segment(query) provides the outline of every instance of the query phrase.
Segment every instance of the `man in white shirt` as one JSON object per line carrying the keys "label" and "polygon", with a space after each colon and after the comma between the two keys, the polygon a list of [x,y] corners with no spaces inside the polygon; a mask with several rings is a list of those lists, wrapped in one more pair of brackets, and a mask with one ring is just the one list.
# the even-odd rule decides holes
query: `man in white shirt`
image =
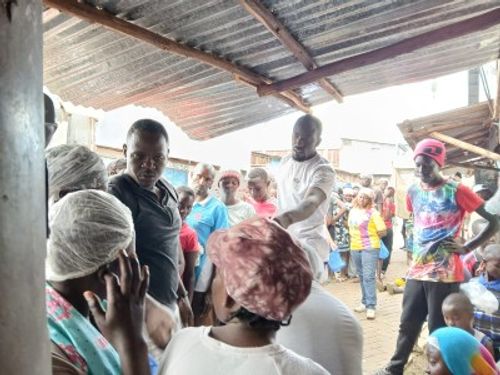
{"label": "man in white shirt", "polygon": [[307,252],[314,278],[309,296],[294,312],[289,326],[281,329],[277,332],[276,342],[304,357],[309,358],[322,366],[331,374],[362,375],[362,354],[363,340],[362,329],[359,322],[348,307],[321,286],[319,282],[324,266],[314,250],[304,245],[303,249]]}
{"label": "man in white shirt", "polygon": [[279,223],[301,242],[314,248],[323,261],[328,260],[329,248],[327,240],[328,235],[324,221],[328,208],[329,199],[334,185],[335,173],[329,162],[318,154],[316,150],[321,141],[322,126],[320,120],[311,115],[304,115],[298,119],[293,128],[292,141],[292,154],[287,156],[281,161],[276,178],[278,195],[278,216],[274,219]]}

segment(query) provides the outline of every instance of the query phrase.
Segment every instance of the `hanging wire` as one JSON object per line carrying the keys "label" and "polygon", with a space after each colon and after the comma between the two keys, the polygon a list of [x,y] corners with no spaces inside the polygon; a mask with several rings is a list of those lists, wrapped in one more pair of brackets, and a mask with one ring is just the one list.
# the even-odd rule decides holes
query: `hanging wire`
{"label": "hanging wire", "polygon": [[487,78],[483,66],[481,66],[479,70],[479,76],[480,76],[483,89],[487,98],[488,106],[490,111],[490,115],[493,116],[494,114],[494,110],[492,104],[491,94],[489,88]]}

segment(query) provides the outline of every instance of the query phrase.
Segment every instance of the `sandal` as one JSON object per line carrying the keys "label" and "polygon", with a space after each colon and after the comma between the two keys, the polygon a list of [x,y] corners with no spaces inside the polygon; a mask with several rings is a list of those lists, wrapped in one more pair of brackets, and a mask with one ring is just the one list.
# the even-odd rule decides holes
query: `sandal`
{"label": "sandal", "polygon": [[336,271],[335,276],[335,278],[337,282],[344,282],[348,279],[344,277],[343,277],[341,273],[337,273]]}

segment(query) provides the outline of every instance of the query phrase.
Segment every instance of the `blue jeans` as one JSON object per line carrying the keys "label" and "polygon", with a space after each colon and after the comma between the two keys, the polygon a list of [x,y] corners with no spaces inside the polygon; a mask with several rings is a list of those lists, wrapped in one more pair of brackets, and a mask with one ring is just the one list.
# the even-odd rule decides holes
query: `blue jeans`
{"label": "blue jeans", "polygon": [[377,300],[376,291],[376,277],[379,249],[367,249],[365,250],[352,250],[351,255],[357,270],[359,276],[362,293],[362,304],[366,306],[366,308],[375,309]]}

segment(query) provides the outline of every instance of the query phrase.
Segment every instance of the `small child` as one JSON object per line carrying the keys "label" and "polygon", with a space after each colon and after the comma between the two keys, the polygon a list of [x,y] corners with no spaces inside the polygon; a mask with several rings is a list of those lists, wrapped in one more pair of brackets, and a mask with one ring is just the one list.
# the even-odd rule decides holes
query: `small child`
{"label": "small child", "polygon": [[[476,280],[494,295],[500,303],[500,244],[493,244],[485,247],[483,254],[483,261],[480,269],[485,271]],[[485,334],[492,339],[496,361],[500,360],[500,310],[497,310],[494,314],[489,314],[476,307],[474,315],[474,327]]]}
{"label": "small child", "polygon": [[186,217],[190,214],[195,200],[195,196],[194,192],[190,187],[182,186],[177,188],[178,198],[178,207],[182,222],[179,238],[184,258],[184,269],[181,273],[183,283],[189,297],[190,301],[192,301],[194,291],[195,267],[197,265],[198,257],[201,247],[198,241],[197,234],[185,221]]}
{"label": "small child", "polygon": [[483,333],[473,328],[474,318],[474,307],[468,297],[462,293],[452,293],[445,298],[442,305],[442,312],[447,326],[460,328],[466,331],[472,335],[494,356],[493,341]]}
{"label": "small child", "polygon": [[459,328],[453,327],[444,327],[436,330],[429,336],[426,348],[426,353],[428,361],[428,366],[426,373],[432,375],[497,375],[499,374],[494,361],[491,355],[486,348],[479,343],[471,334]]}
{"label": "small child", "polygon": [[173,374],[192,375],[204,374],[231,375],[261,374],[272,375],[327,375],[327,371],[312,360],[305,358],[274,342],[276,331],[289,324],[292,312],[304,301],[310,292],[312,281],[312,273],[306,253],[294,241],[286,231],[276,223],[264,218],[254,217],[228,229],[213,232],[207,243],[207,253],[216,268],[216,275],[212,284],[212,300],[217,317],[225,325],[214,327],[186,328],[178,332],[169,344],[163,357],[159,375]]}

